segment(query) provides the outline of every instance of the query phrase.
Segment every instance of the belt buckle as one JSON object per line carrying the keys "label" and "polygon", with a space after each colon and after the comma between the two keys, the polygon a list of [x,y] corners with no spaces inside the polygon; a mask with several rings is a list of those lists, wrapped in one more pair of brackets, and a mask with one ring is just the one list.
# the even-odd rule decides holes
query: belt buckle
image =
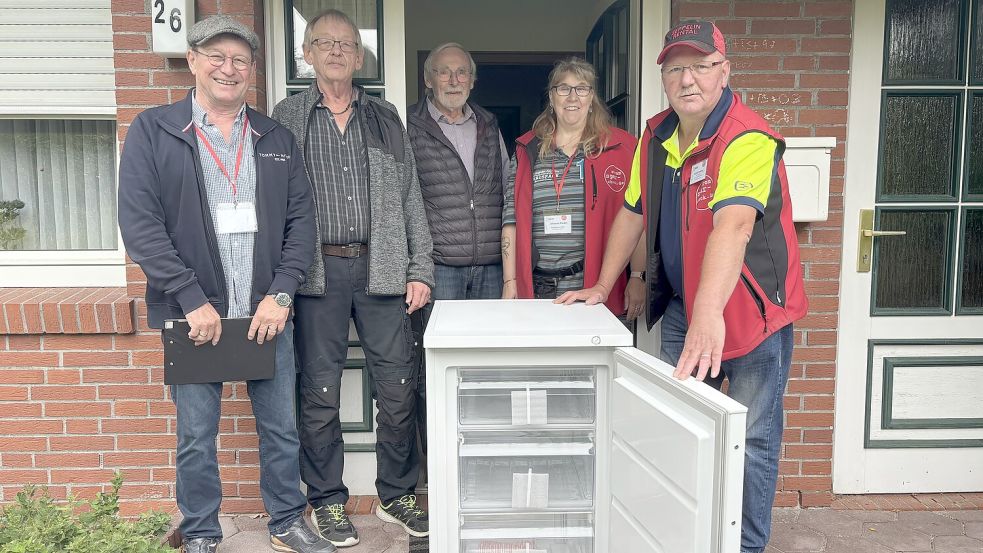
{"label": "belt buckle", "polygon": [[355,243],[350,243],[342,247],[346,250],[348,258],[356,258],[360,257],[360,244]]}

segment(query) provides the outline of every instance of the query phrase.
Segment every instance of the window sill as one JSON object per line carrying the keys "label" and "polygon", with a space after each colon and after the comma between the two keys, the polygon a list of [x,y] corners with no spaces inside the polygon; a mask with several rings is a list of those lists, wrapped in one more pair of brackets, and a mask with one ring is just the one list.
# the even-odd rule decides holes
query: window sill
{"label": "window sill", "polygon": [[101,287],[77,288],[0,288],[0,335],[51,334],[132,334],[135,330],[134,298],[128,297],[126,287]]}

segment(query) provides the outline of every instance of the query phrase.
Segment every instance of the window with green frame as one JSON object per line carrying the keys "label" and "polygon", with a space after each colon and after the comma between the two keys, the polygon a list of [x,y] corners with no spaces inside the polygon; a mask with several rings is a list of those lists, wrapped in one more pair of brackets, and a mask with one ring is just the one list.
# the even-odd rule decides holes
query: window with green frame
{"label": "window with green frame", "polygon": [[905,236],[880,238],[875,243],[871,311],[873,315],[983,315],[983,121],[983,0],[887,0],[881,97],[880,145],[875,200],[878,229],[906,231]]}
{"label": "window with green frame", "polygon": [[304,33],[309,20],[325,9],[338,9],[353,19],[358,26],[364,54],[363,66],[354,76],[354,83],[364,86],[384,86],[383,53],[382,0],[285,0],[286,52],[287,83],[288,94],[306,88],[314,80],[314,70],[304,59],[303,45]]}

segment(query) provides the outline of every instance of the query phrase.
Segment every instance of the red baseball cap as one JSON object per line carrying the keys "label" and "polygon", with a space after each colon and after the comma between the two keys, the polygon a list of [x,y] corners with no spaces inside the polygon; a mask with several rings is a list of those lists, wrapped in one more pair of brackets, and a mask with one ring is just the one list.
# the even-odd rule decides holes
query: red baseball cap
{"label": "red baseball cap", "polygon": [[698,21],[688,21],[680,24],[669,31],[665,36],[664,47],[657,60],[657,64],[661,65],[670,49],[681,46],[687,46],[705,54],[716,52],[726,55],[726,48],[724,38],[720,30],[712,22]]}

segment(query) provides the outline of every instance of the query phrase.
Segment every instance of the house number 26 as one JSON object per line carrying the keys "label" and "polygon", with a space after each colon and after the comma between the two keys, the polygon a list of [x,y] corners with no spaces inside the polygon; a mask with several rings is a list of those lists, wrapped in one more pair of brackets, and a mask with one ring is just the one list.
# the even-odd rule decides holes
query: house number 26
{"label": "house number 26", "polygon": [[169,21],[165,21],[164,16],[165,9],[165,4],[164,0],[155,0],[154,4],[154,8],[159,8],[159,10],[156,14],[154,20],[155,23],[169,23],[170,29],[175,33],[180,31],[182,27],[181,11],[177,8],[171,9],[169,17]]}

